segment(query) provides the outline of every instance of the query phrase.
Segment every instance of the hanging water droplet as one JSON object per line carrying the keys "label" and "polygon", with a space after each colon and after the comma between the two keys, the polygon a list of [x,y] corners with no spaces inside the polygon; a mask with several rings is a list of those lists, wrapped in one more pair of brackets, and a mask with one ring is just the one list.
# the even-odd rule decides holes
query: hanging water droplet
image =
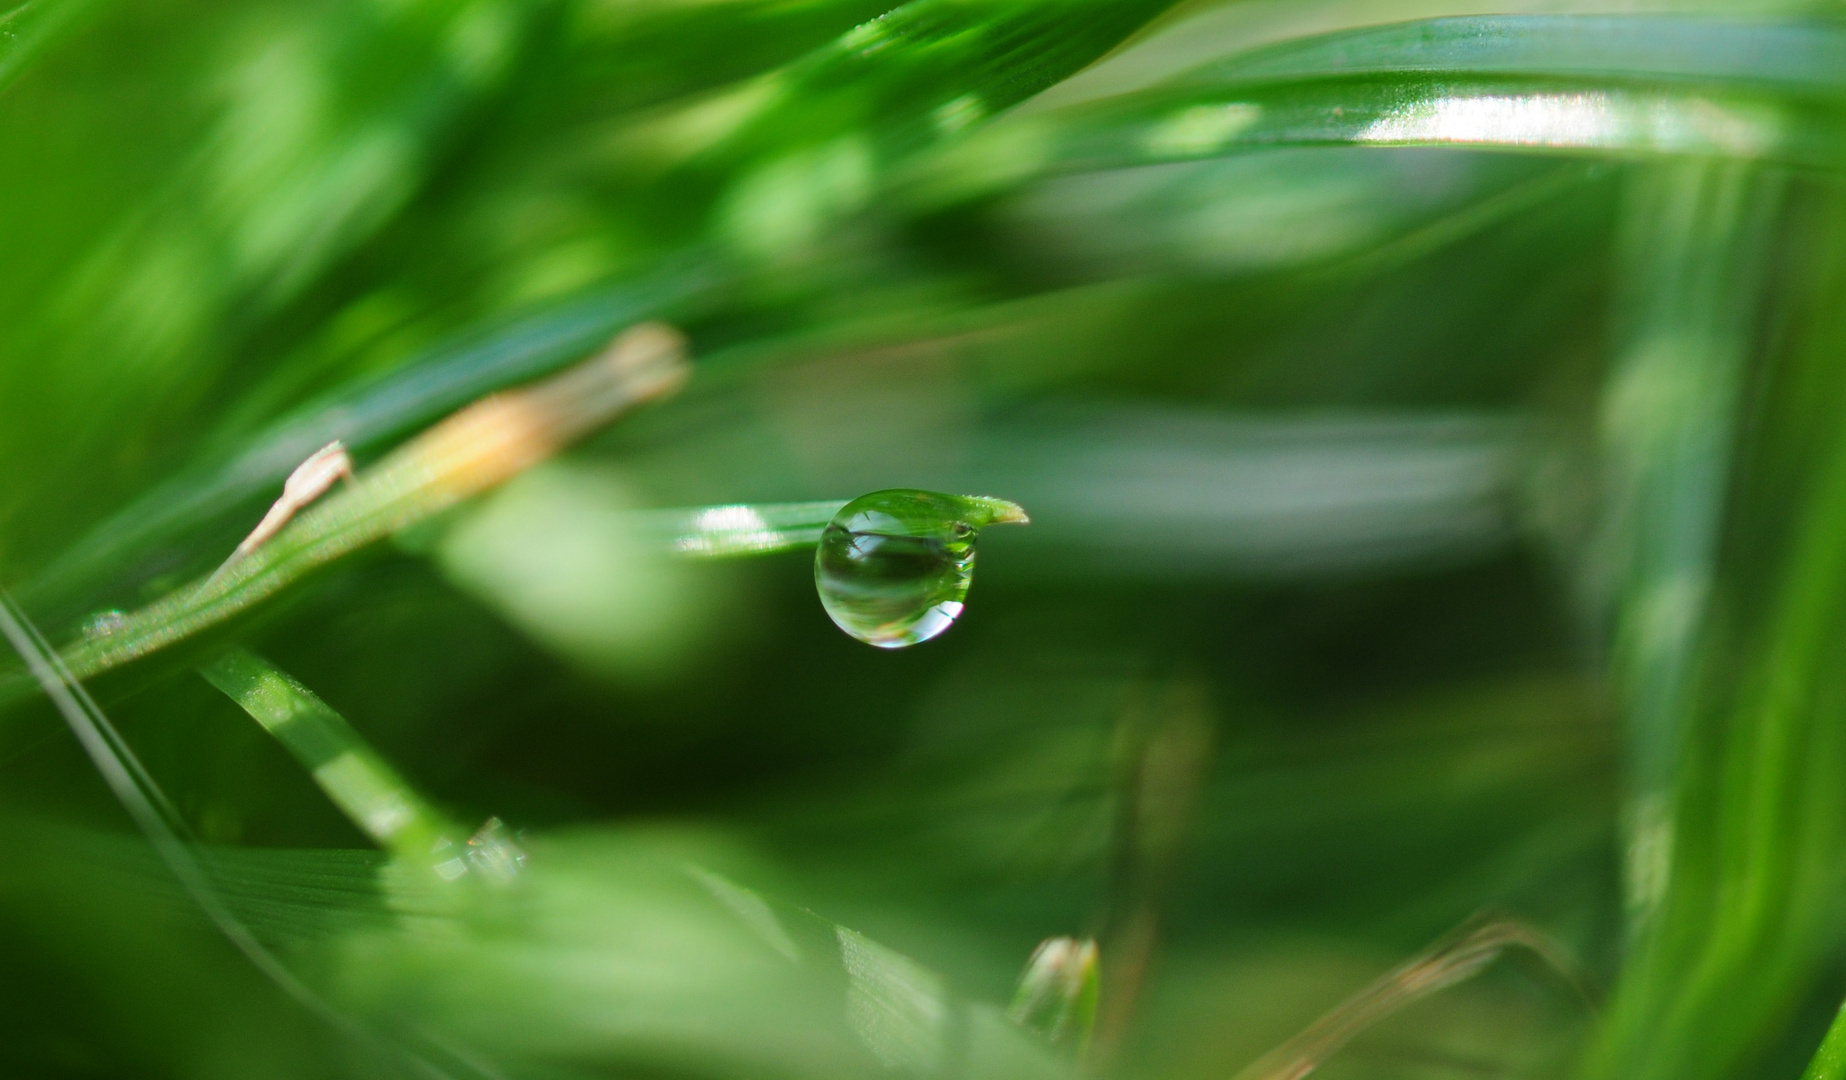
{"label": "hanging water droplet", "polygon": [[127,614],[115,608],[94,613],[86,618],[81,627],[81,634],[85,639],[94,640],[106,637],[119,631],[127,625]]}
{"label": "hanging water droplet", "polygon": [[880,648],[898,648],[931,639],[946,630],[961,613],[973,571],[978,530],[986,525],[1028,521],[1023,509],[1012,503],[995,498],[958,496],[910,489],[890,489],[861,496],[842,507],[824,531],[816,553],[815,578],[822,605],[834,623],[850,636]]}

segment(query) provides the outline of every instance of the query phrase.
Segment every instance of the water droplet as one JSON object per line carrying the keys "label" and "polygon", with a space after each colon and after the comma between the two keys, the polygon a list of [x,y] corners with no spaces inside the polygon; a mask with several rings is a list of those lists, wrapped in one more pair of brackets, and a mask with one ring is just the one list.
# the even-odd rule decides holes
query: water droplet
{"label": "water droplet", "polygon": [[823,605],[833,622],[851,637],[881,648],[899,648],[928,640],[944,632],[961,613],[973,571],[978,530],[990,524],[1027,521],[1019,506],[1000,499],[960,496],[908,489],[893,489],[866,494],[842,507],[822,534],[815,560],[816,585]]}
{"label": "water droplet", "polygon": [[92,640],[103,638],[120,631],[127,623],[127,616],[125,612],[115,609],[109,609],[92,614],[83,621],[81,632],[83,637]]}
{"label": "water droplet", "polygon": [[445,881],[455,881],[467,873],[467,864],[457,852],[456,844],[446,836],[438,836],[432,844],[430,862],[435,873]]}
{"label": "water droplet", "polygon": [[490,817],[468,842],[467,859],[476,871],[493,881],[506,883],[519,875],[527,860],[527,855],[499,817]]}

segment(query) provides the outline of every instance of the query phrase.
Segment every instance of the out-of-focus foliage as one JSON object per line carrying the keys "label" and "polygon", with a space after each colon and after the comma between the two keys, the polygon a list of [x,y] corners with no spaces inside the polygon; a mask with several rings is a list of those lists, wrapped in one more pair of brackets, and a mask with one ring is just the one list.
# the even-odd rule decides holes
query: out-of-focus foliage
{"label": "out-of-focus foliage", "polygon": [[[329,0],[32,0],[0,12],[0,582],[19,659],[0,662],[0,1072],[8,1076],[1173,1078],[1374,1077],[1840,1078],[1846,1027],[1819,1054],[1846,977],[1846,11],[1780,0],[1472,4],[1399,0]],[[1011,500],[1033,523],[988,534],[953,628],[907,649],[872,649],[836,630],[817,597],[814,546],[847,499],[894,488]],[[602,417],[580,382],[543,383],[648,320],[685,331],[693,373],[684,388],[565,449],[553,443],[366,529],[347,512],[430,490],[417,446],[505,427],[516,393],[424,433],[481,396],[548,384]],[[215,578],[295,467],[339,439],[358,479]],[[95,700],[60,683],[60,655]]]}

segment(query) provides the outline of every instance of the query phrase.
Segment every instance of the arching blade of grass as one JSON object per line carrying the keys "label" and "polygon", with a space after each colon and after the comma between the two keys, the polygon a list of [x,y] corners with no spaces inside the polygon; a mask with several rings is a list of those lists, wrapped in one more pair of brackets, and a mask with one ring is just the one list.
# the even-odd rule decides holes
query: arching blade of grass
{"label": "arching blade of grass", "polygon": [[[650,196],[670,204],[751,264],[799,265],[837,223],[878,208],[886,176],[919,152],[963,134],[1096,60],[1144,23],[1172,5],[1170,0],[1077,0],[1065,4],[1010,0],[911,0],[855,27],[799,59],[712,94],[652,113],[621,117],[599,136],[615,151],[601,154],[597,167],[632,175]],[[758,282],[765,291],[788,290],[786,281]]]}
{"label": "arching blade of grass", "polygon": [[783,150],[836,137],[864,138],[885,155],[897,156],[955,134],[1006,109],[1093,61],[1170,4],[1171,0],[1084,0],[1059,4],[1019,3],[1008,0],[911,0],[859,26],[767,78],[760,102],[719,146],[703,151],[723,158],[740,153],[754,157],[771,148]]}
{"label": "arching blade of grass", "polygon": [[1239,1071],[1233,1080],[1298,1080],[1311,1074],[1351,1040],[1389,1015],[1426,997],[1474,978],[1511,948],[1527,950],[1587,998],[1587,991],[1575,964],[1564,951],[1538,931],[1513,919],[1488,919],[1470,927],[1466,926],[1384,975],[1317,1020],[1302,1033]]}
{"label": "arching blade of grass", "polygon": [[1198,67],[1174,80],[1183,84],[1287,82],[1321,77],[1400,76],[1412,73],[1446,76],[1500,74],[1555,78],[1590,77],[1634,84],[1665,82],[1721,89],[1755,85],[1806,95],[1846,99],[1846,38],[1835,25],[1821,21],[1751,21],[1721,17],[1663,13],[1656,15],[1500,15],[1440,18],[1346,31],[1258,49]]}
{"label": "arching blade of grass", "polygon": [[1504,17],[1429,21],[1291,43],[1210,65],[1146,90],[1003,120],[917,168],[915,198],[926,203],[999,187],[1044,173],[1124,167],[1211,157],[1256,147],[1288,145],[1461,145],[1621,156],[1694,155],[1776,160],[1835,168],[1846,162],[1846,92],[1835,57],[1846,56],[1846,32],[1829,23],[1742,23],[1661,15],[1624,17]]}

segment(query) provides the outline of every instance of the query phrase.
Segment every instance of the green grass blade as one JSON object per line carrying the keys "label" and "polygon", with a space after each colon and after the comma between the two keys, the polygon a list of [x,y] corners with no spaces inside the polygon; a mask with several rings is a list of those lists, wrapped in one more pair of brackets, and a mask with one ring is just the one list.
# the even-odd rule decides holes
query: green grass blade
{"label": "green grass blade", "polygon": [[472,331],[407,362],[401,369],[339,389],[290,413],[255,433],[227,433],[214,441],[235,449],[204,454],[207,460],[160,484],[92,529],[22,590],[22,599],[36,610],[78,614],[124,583],[113,576],[181,543],[184,535],[273,490],[307,456],[335,439],[361,453],[423,426],[483,395],[557,371],[607,341],[619,328],[654,318],[677,318],[697,306],[715,285],[714,272],[701,266],[674,266],[650,277],[523,317],[501,327]]}
{"label": "green grass blade", "polygon": [[517,473],[630,408],[677,389],[685,375],[681,339],[657,324],[643,324],[618,337],[606,353],[520,393],[487,398],[430,429],[344,488],[302,514],[270,542],[203,579],[122,618],[104,632],[74,643],[63,656],[80,679],[147,655],[215,625],[264,600],[320,566],[425,519]]}
{"label": "green grass blade", "polygon": [[202,677],[240,706],[291,753],[341,811],[380,846],[404,859],[430,860],[440,840],[461,836],[465,832],[441,816],[341,716],[294,678],[246,650],[233,650],[199,667]]}
{"label": "green grass blade", "polygon": [[[1826,374],[1836,366],[1841,329],[1831,309],[1812,329],[1772,398],[1750,446],[1760,471],[1775,463],[1779,476],[1762,472],[1743,490],[1753,514],[1740,514],[1729,531],[1760,540],[1749,553],[1727,552],[1719,565],[1723,619],[1702,652],[1700,689],[1677,767],[1670,876],[1653,924],[1637,943],[1583,1075],[1630,1080],[1690,1080],[1735,1075],[1770,1038],[1785,1037],[1788,1013],[1809,993],[1842,942],[1836,916],[1846,780],[1838,704],[1846,688],[1837,659],[1839,635],[1846,622],[1846,565],[1838,556],[1846,537],[1846,453],[1835,417],[1839,391]],[[1837,236],[1828,229],[1816,288],[1837,289],[1841,267]]]}
{"label": "green grass blade", "polygon": [[0,92],[18,78],[84,14],[93,0],[27,0],[0,15]]}
{"label": "green grass blade", "polygon": [[1511,948],[1528,951],[1587,1000],[1587,994],[1577,964],[1556,943],[1524,923],[1507,919],[1481,919],[1472,926],[1464,926],[1382,976],[1328,1012],[1299,1035],[1240,1070],[1232,1080],[1302,1080],[1362,1032],[1415,1002],[1476,977]]}
{"label": "green grass blade", "polygon": [[1846,163],[1846,90],[1836,58],[1846,55],[1846,32],[1827,22],[1743,23],[1665,16],[1555,17],[1435,20],[1291,43],[1208,65],[1144,90],[1006,119],[919,166],[909,181],[925,191],[987,190],[1040,174],[1196,160],[1268,146],[1309,145],[1493,147],[1618,157],[1688,155],[1771,160],[1834,168]]}
{"label": "green grass blade", "polygon": [[1846,1075],[1846,1012],[1842,1012],[1830,1026],[1820,1047],[1802,1075],[1800,1080],[1839,1080]]}
{"label": "green grass blade", "polygon": [[695,509],[648,511],[631,516],[636,535],[665,551],[690,557],[718,557],[765,554],[818,544],[822,531],[848,500],[829,500],[810,502],[715,506]]}
{"label": "green grass blade", "polygon": [[[369,1043],[371,1036],[334,1008],[304,982],[244,924],[217,889],[208,860],[201,858],[189,830],[118,731],[9,598],[0,594],[0,629],[70,726],[99,773],[167,869],[215,927],[254,966],[289,997],[340,1032]],[[411,1054],[408,1062],[421,1065]]]}
{"label": "green grass blade", "polygon": [[1198,67],[1178,79],[1186,83],[1258,82],[1421,73],[1445,76],[1496,74],[1564,78],[1585,76],[1640,84],[1663,81],[1724,88],[1751,85],[1828,98],[1846,97],[1846,37],[1836,25],[1823,21],[1770,21],[1676,14],[1642,15],[1500,15],[1434,19],[1343,32],[1263,48]]}
{"label": "green grass blade", "polygon": [[1665,892],[1672,841],[1671,794],[1691,702],[1697,650],[1712,586],[1742,378],[1755,338],[1755,318],[1763,298],[1765,261],[1786,180],[1740,163],[1689,162],[1653,167],[1633,178],[1623,261],[1624,342],[1604,392],[1601,422],[1606,477],[1601,570],[1614,594],[1613,669],[1629,725],[1633,798],[1629,855],[1629,900],[1635,917],[1646,918]]}

